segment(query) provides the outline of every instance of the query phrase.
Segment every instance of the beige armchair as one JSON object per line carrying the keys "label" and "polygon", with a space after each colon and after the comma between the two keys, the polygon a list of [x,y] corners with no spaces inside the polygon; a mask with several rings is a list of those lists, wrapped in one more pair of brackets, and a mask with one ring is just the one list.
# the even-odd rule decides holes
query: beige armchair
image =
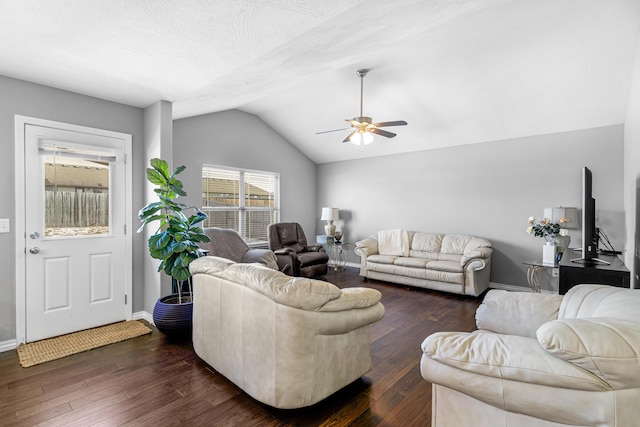
{"label": "beige armchair", "polygon": [[639,425],[640,413],[640,291],[601,285],[577,285],[564,296],[491,290],[477,310],[476,317],[478,330],[472,333],[440,332],[427,337],[422,344],[421,372],[424,379],[433,383],[432,404],[432,427],[465,426],[490,427],[497,426],[556,427],[565,426],[622,427]]}
{"label": "beige armchair", "polygon": [[384,317],[384,308],[380,301],[381,295],[379,291],[367,288],[339,288],[325,281],[289,276],[258,264],[238,264],[226,259],[206,256],[193,261],[190,266],[194,281],[193,326],[193,346],[197,355],[240,388],[257,400],[271,406],[284,409],[300,408],[314,404],[359,378],[372,368],[370,325]]}
{"label": "beige armchair", "polygon": [[275,253],[279,269],[286,274],[297,277],[301,276],[311,278],[325,275],[328,270],[328,265],[329,257],[325,250],[321,246],[315,245],[308,245],[303,229],[298,223],[275,223],[268,226],[267,231],[269,244],[269,248]]}

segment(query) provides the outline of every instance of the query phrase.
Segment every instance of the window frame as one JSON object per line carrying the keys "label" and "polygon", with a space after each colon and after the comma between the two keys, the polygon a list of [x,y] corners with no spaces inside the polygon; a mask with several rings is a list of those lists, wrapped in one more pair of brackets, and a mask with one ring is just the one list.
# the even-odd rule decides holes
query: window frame
{"label": "window frame", "polygon": [[[255,241],[251,242],[247,240],[247,229],[251,229],[250,225],[246,226],[248,212],[269,212],[273,214],[274,222],[279,222],[280,218],[280,174],[276,172],[258,170],[225,166],[203,163],[201,171],[201,191],[202,205],[201,210],[211,217],[217,212],[236,212],[236,219],[238,227],[234,228],[230,227],[227,228],[235,230],[250,247],[266,247],[268,243],[265,229],[265,240]],[[237,206],[208,206],[208,199],[205,198],[204,186],[205,172],[213,173],[218,172],[227,173],[238,173],[238,200],[239,202]],[[260,175],[273,179],[273,196],[274,202],[272,207],[258,207],[246,206],[246,184],[245,179],[247,174]]]}

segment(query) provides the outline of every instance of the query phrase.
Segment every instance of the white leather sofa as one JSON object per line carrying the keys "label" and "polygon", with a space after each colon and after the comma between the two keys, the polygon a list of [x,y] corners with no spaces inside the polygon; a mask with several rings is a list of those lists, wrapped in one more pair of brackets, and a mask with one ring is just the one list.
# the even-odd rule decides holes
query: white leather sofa
{"label": "white leather sofa", "polygon": [[485,427],[504,426],[549,427],[572,426],[625,427],[640,425],[640,291],[601,285],[579,285],[570,289],[566,296],[490,290],[476,312],[477,331],[469,333],[457,332],[439,332],[428,337],[422,344],[421,372],[424,379],[433,383],[432,404],[432,427],[469,426]]}
{"label": "white leather sofa", "polygon": [[201,257],[190,264],[194,289],[193,316],[193,346],[198,356],[255,399],[270,406],[283,409],[299,408],[314,404],[354,381],[371,369],[371,352],[370,325],[384,317],[384,306],[380,303],[381,293],[375,290],[364,288],[349,288],[341,289],[330,283],[312,279],[289,276],[260,264],[244,264],[217,257]]}
{"label": "white leather sofa", "polygon": [[397,229],[380,231],[375,236],[356,242],[355,252],[361,257],[360,276],[373,279],[466,295],[478,296],[488,288],[489,282],[492,250],[490,241],[469,235],[414,232]]}

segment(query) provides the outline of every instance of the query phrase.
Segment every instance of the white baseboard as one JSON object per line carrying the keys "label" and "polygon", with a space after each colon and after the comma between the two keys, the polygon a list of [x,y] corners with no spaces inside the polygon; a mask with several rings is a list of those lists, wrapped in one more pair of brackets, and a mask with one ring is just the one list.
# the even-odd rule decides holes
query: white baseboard
{"label": "white baseboard", "polygon": [[145,311],[141,311],[139,312],[134,312],[132,316],[132,320],[144,320],[153,325],[154,324],[152,315]]}
{"label": "white baseboard", "polygon": [[2,342],[0,342],[0,352],[4,352],[13,350],[17,348],[17,342],[14,338],[14,340],[10,340]]}

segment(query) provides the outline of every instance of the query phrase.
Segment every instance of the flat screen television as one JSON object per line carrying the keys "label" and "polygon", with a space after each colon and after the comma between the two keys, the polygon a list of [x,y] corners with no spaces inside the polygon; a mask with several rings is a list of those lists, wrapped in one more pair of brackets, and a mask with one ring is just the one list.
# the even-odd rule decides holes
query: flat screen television
{"label": "flat screen television", "polygon": [[571,262],[592,263],[603,263],[608,264],[608,262],[601,260],[597,258],[598,250],[599,233],[596,227],[596,201],[592,194],[593,184],[593,175],[591,171],[588,167],[583,167],[583,172],[582,212],[582,239],[581,258],[572,259]]}

